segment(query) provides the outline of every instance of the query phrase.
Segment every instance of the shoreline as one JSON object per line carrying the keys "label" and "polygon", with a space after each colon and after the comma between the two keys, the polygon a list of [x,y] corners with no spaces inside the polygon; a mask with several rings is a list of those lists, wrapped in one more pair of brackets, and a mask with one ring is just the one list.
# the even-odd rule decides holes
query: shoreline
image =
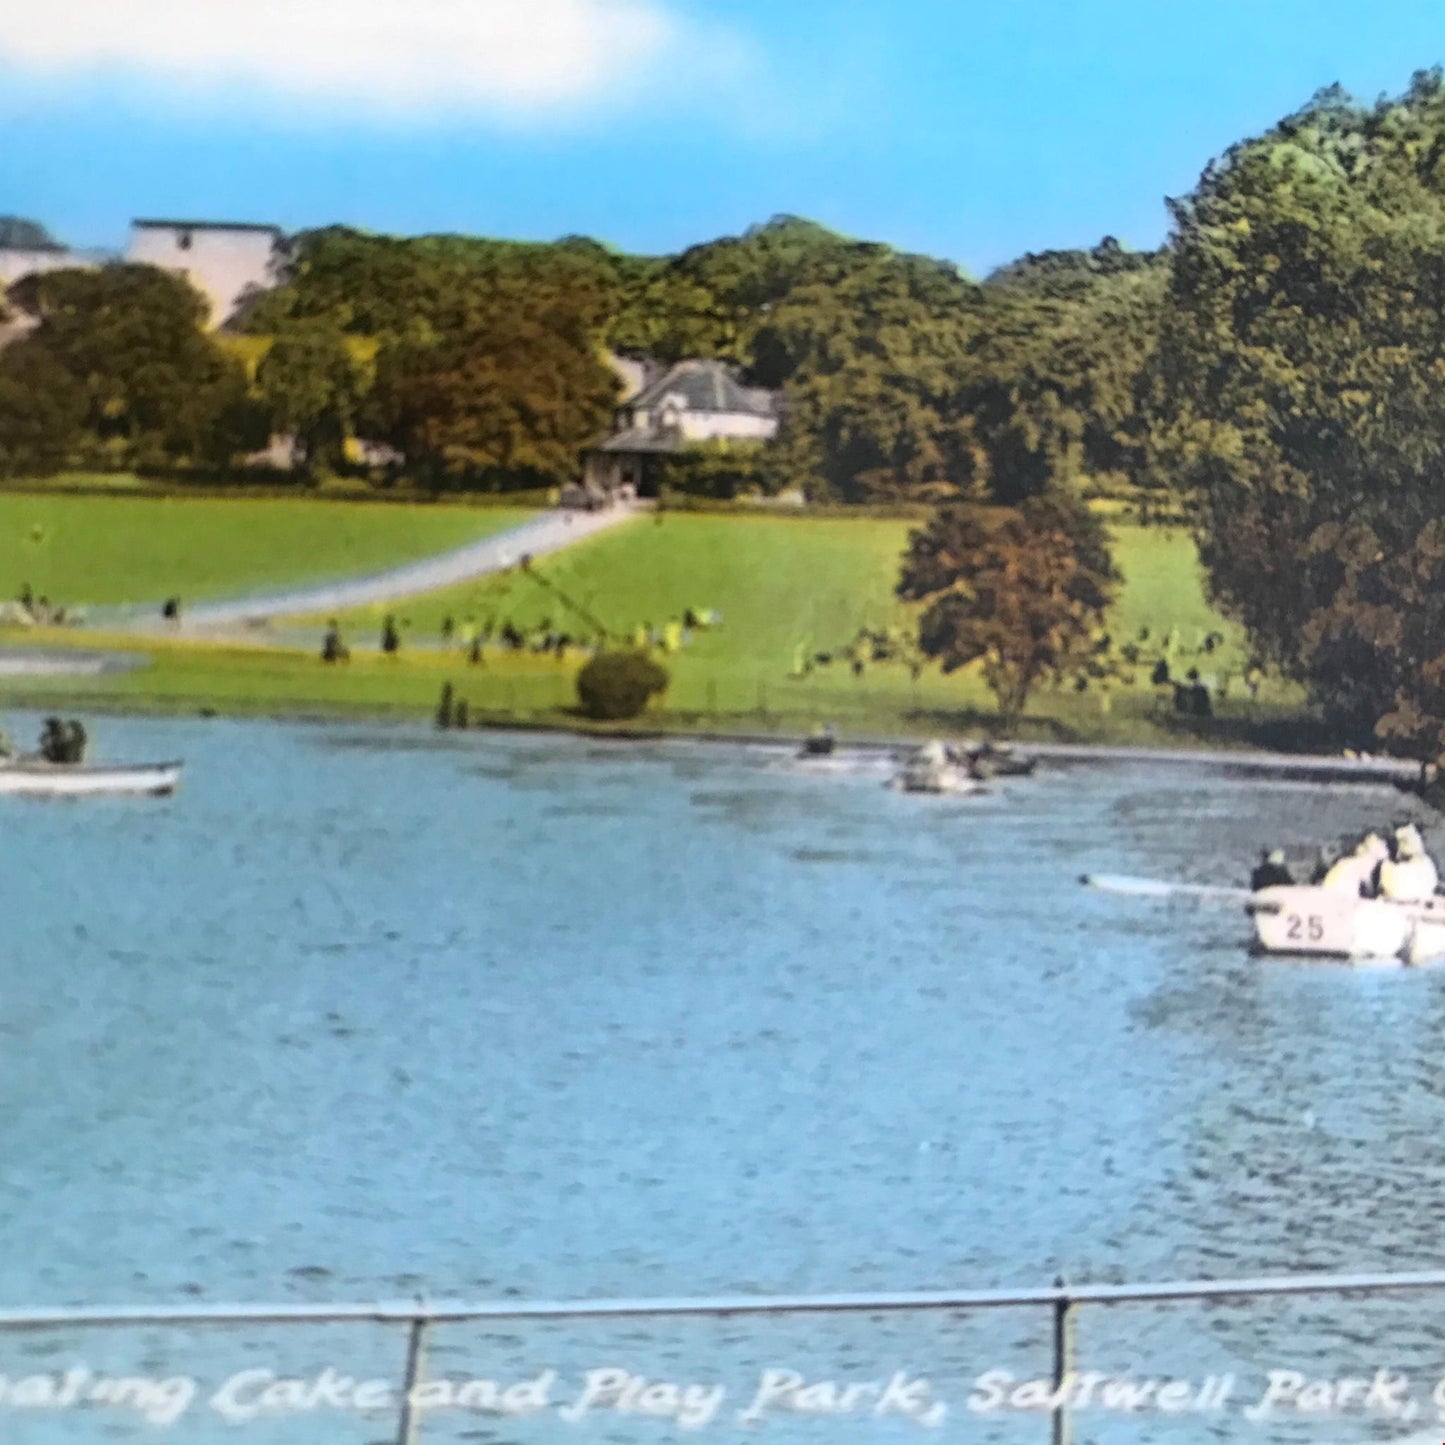
{"label": "shoreline", "polygon": [[[422,728],[434,734],[524,733],[541,736],[562,735],[593,741],[624,743],[682,741],[716,745],[791,748],[801,743],[801,733],[780,716],[777,728],[725,727],[710,719],[708,726],[692,726],[686,720],[643,717],[622,725],[592,724],[577,716],[541,712],[527,717],[476,713],[466,727],[436,728],[430,712],[408,703],[338,706],[333,702],[280,702],[259,698],[238,706],[237,698],[123,698],[62,691],[16,692],[0,687],[0,713],[66,711],[135,719],[192,717],[204,720],[268,721],[320,725],[370,724]],[[997,738],[976,729],[953,731],[937,727],[932,732],[951,742],[971,745],[991,741],[1046,762],[1083,766],[1118,765],[1211,768],[1308,781],[1402,786],[1417,795],[1422,766],[1416,761],[1385,756],[1348,758],[1337,754],[1207,744],[1177,747]],[[839,739],[839,752],[874,755],[909,749],[930,733],[863,733]]]}

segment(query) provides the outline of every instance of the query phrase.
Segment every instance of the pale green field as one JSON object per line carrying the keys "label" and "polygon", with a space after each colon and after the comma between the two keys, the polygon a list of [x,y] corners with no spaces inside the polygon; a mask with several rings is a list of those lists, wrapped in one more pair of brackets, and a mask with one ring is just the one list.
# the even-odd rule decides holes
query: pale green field
{"label": "pale green field", "polygon": [[306,499],[113,497],[0,493],[0,600],[14,598],[25,584],[52,602],[69,606],[151,602],[176,594],[186,600],[242,594],[273,584],[289,584],[373,571],[456,547],[523,521],[530,513],[522,509],[423,504],[352,504]]}
{"label": "pale green field", "polygon": [[[324,667],[314,655],[321,619],[302,620],[282,636],[291,647],[153,646],[153,666],[111,681],[58,685],[52,690],[137,707],[209,706],[220,711],[363,711],[426,715],[447,680],[478,717],[570,724],[579,649],[564,660],[489,647],[479,667],[439,641],[441,619],[533,631],[547,625],[583,636],[592,627],[563,596],[618,635],[679,618],[687,607],[718,609],[724,620],[663,659],[673,675],[668,694],[648,724],[676,728],[796,732],[824,720],[855,736],[979,730],[992,724],[993,702],[975,669],[947,677],[930,667],[916,680],[901,662],[868,660],[859,673],[840,655],[862,627],[877,631],[909,619],[891,594],[910,524],[899,521],[666,514],[660,523],[646,518],[538,563],[535,577],[519,571],[343,619],[354,659],[346,666]],[[1023,734],[1122,742],[1231,743],[1302,715],[1298,691],[1276,683],[1249,702],[1238,679],[1245,655],[1237,630],[1219,619],[1204,598],[1193,545],[1186,535],[1121,526],[1115,532],[1116,556],[1126,580],[1108,626],[1119,644],[1151,631],[1133,680],[1085,690],[1042,688],[1031,702]],[[1176,674],[1193,664],[1227,686],[1220,717],[1211,723],[1182,722],[1172,713],[1172,694],[1149,685],[1149,666],[1169,632],[1177,632]],[[395,659],[377,655],[379,623],[388,610],[402,622],[403,647]],[[1228,640],[1209,657],[1194,652],[1204,634],[1217,630]],[[799,671],[798,663],[820,653],[834,658]]]}

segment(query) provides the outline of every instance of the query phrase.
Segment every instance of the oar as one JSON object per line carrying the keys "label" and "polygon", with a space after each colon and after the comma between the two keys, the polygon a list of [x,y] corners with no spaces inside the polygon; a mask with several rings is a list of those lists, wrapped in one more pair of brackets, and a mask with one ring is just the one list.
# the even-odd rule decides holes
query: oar
{"label": "oar", "polygon": [[1249,888],[1175,882],[1122,875],[1095,875],[1085,874],[1079,879],[1083,885],[1101,891],[1118,895],[1140,897],[1193,897],[1223,902],[1243,902],[1253,896]]}

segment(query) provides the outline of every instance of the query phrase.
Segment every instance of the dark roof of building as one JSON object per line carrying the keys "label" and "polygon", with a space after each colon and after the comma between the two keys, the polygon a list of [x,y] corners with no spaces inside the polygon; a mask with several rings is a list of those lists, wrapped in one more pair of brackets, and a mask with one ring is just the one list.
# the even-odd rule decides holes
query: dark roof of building
{"label": "dark roof of building", "polygon": [[14,216],[0,216],[0,249],[37,252],[64,251],[64,247],[52,237],[46,228],[37,222]]}
{"label": "dark roof of building", "polygon": [[774,414],[772,393],[763,390],[744,387],[738,383],[725,363],[715,360],[685,360],[677,363],[662,376],[648,385],[627,403],[627,407],[643,409],[659,406],[669,394],[682,396],[685,409],[693,412],[736,413],[769,416]]}
{"label": "dark roof of building", "polygon": [[163,219],[136,219],[131,222],[133,228],[255,232],[268,233],[278,237],[283,234],[278,226],[258,223]]}

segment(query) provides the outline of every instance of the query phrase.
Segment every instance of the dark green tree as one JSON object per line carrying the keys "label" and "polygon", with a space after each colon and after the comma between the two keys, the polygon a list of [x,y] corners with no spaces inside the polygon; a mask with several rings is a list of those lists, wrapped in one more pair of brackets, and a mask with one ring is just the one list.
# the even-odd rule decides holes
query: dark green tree
{"label": "dark green tree", "polygon": [[1361,738],[1383,733],[1434,755],[1444,714],[1436,681],[1445,664],[1434,586],[1445,492],[1445,96],[1438,73],[1421,73],[1403,97],[1364,108],[1334,88],[1260,138],[1242,143],[1206,171],[1193,195],[1174,204],[1171,274],[1159,352],[1160,424],[1154,464],[1187,485],[1197,512],[1203,557],[1216,598],[1245,623],[1259,651],[1308,684],[1329,717]]}
{"label": "dark green tree", "polygon": [[341,459],[345,439],[351,432],[362,390],[361,378],[346,345],[344,334],[332,322],[292,322],[279,331],[257,370],[257,386],[274,430],[295,436],[303,467],[308,473],[334,469]]}
{"label": "dark green tree", "polygon": [[13,477],[50,474],[64,467],[78,446],[86,408],[86,396],[74,377],[39,345],[23,339],[0,351],[0,476]]}
{"label": "dark green tree", "polygon": [[130,465],[156,465],[179,461],[212,460],[220,438],[213,425],[230,412],[245,389],[244,369],[205,332],[206,302],[183,278],[146,265],[114,265],[91,270],[63,269],[27,276],[10,289],[10,300],[37,323],[26,341],[69,375],[85,397],[84,429],[97,453]]}

